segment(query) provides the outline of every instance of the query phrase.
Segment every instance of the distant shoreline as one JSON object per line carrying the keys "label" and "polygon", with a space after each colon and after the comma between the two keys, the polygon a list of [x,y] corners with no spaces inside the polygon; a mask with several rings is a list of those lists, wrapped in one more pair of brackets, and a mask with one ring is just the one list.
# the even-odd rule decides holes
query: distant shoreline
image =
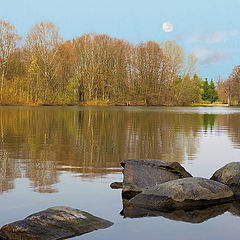
{"label": "distant shoreline", "polygon": [[216,106],[223,107],[239,107],[240,105],[231,105],[220,103],[206,104],[208,103],[199,104],[201,103],[196,104],[184,105],[156,105],[138,104],[115,104],[111,103],[99,104],[93,104],[85,103],[83,104],[73,104],[75,105],[67,104],[24,104],[0,104],[1,107],[6,106],[13,106],[32,107],[41,107],[45,106],[52,107],[80,107],[97,106],[101,107],[102,106],[107,106],[126,107],[171,107],[169,108],[174,107],[218,107]]}

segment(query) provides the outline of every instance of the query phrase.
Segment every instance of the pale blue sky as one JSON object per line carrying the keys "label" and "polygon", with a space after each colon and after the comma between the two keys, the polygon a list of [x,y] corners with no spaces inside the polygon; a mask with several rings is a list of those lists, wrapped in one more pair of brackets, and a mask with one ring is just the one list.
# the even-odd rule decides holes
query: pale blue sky
{"label": "pale blue sky", "polygon": [[[20,0],[0,0],[0,19],[8,21],[15,25],[19,34],[24,35],[27,33],[32,25],[43,20],[54,22],[59,28],[62,36],[66,39],[70,39],[89,32],[104,33],[116,38],[125,39],[133,43],[151,40],[161,42],[165,40],[176,40],[185,50],[188,53],[193,51],[199,58],[200,70],[203,77],[214,78],[220,74],[225,77],[229,75],[233,67],[240,64],[240,13],[239,15],[240,4],[240,0],[203,0],[199,1],[187,0],[120,0],[116,1],[112,0]],[[173,24],[174,28],[173,32],[167,33],[163,32],[162,25],[164,21],[169,21]]]}

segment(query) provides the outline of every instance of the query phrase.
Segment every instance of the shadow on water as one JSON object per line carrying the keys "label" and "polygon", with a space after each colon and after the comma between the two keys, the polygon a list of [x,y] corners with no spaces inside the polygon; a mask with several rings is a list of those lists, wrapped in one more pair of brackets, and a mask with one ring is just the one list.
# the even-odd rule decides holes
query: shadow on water
{"label": "shadow on water", "polygon": [[214,123],[219,128],[224,127],[236,146],[240,146],[240,121],[239,114],[224,115],[191,113],[187,112],[183,114],[179,111],[174,112],[174,107],[169,112],[167,109],[150,111],[146,108],[92,107],[79,108],[75,107],[22,107],[1,107],[0,112],[0,193],[14,188],[14,182],[16,178],[26,178],[30,180],[32,189],[37,192],[52,193],[58,191],[55,184],[59,182],[59,177],[63,171],[79,173],[80,177],[91,178],[121,171],[119,163],[123,160],[129,158],[156,158],[168,161],[175,161],[194,160],[199,148],[202,130],[208,131],[213,129]]}

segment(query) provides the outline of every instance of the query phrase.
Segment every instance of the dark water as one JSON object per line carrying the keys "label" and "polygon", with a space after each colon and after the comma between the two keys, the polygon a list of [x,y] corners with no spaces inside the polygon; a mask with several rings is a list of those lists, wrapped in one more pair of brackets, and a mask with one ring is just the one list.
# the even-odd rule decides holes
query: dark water
{"label": "dark water", "polygon": [[122,209],[121,191],[110,189],[109,184],[114,181],[122,181],[121,169],[119,163],[123,160],[129,158],[156,158],[168,161],[178,161],[190,172],[195,176],[210,177],[215,170],[232,161],[240,161],[240,108],[210,107],[183,107],[169,108],[147,107],[42,107],[0,107],[0,225],[21,219],[35,212],[54,206],[64,205],[77,208],[114,222],[113,226],[104,230],[100,230],[74,238],[92,240],[136,239],[143,240],[168,239],[195,240],[210,239],[239,239],[240,231],[240,204],[228,206],[210,209],[204,212],[183,213],[177,212],[171,215],[163,213],[154,213],[155,217],[149,217],[139,218],[141,214],[123,217],[120,213]]}

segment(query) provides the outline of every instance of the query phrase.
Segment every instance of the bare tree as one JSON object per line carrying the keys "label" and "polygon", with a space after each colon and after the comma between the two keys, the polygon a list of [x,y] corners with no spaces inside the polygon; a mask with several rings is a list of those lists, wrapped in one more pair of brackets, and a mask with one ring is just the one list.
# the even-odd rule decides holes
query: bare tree
{"label": "bare tree", "polygon": [[178,76],[184,70],[185,54],[183,48],[174,41],[169,41],[169,40],[160,44],[163,50],[164,55],[168,58],[167,59],[169,66],[170,71],[169,72],[169,80],[171,81],[175,80],[173,79]]}
{"label": "bare tree", "polygon": [[191,77],[192,77],[198,72],[197,65],[198,60],[194,53],[190,53],[187,57],[187,59],[186,63],[184,67],[184,76],[189,75]]}
{"label": "bare tree", "polygon": [[[59,50],[59,46],[62,41],[62,39],[59,35],[58,29],[53,23],[49,22],[40,22],[39,24],[35,24],[31,29],[27,36],[26,41],[26,48],[28,52],[30,59],[34,56],[37,60],[37,64],[41,74],[40,81],[42,82],[37,85],[43,89],[43,95],[42,97],[44,102],[48,100],[49,101],[54,101],[54,97],[56,96],[56,92],[58,83],[56,80],[57,66],[59,62],[57,56]],[[51,100],[47,99],[51,97]]]}
{"label": "bare tree", "polygon": [[19,35],[17,35],[15,31],[15,27],[8,22],[6,22],[2,20],[0,20],[0,60],[1,80],[1,101],[3,97],[3,95],[4,79],[7,72],[7,70],[11,55],[15,50],[20,39]]}
{"label": "bare tree", "polygon": [[227,96],[228,105],[231,105],[235,99],[239,105],[240,101],[240,65],[233,67],[232,73],[229,76],[221,85],[224,91]]}

